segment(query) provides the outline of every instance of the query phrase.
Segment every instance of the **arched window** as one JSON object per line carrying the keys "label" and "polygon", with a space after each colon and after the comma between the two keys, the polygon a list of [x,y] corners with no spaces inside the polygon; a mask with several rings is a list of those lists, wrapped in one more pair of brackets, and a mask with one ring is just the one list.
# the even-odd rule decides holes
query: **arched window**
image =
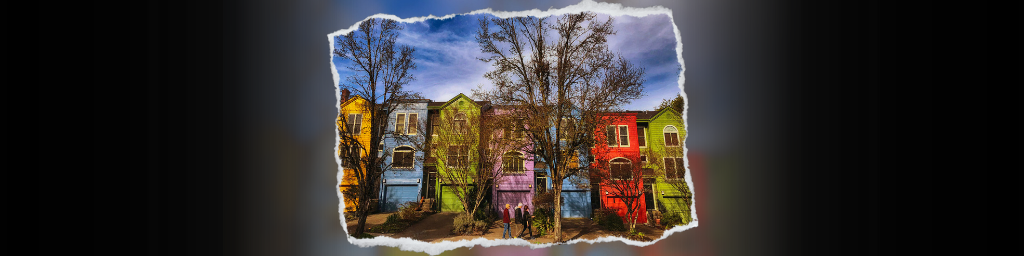
{"label": "arched window", "polygon": [[665,145],[668,147],[678,147],[680,142],[679,143],[678,129],[673,126],[666,126],[663,131],[665,140]]}
{"label": "arched window", "polygon": [[632,178],[632,165],[630,160],[623,158],[617,158],[610,161],[611,177],[613,179],[628,179]]}
{"label": "arched window", "polygon": [[502,167],[504,173],[522,173],[525,171],[524,166],[524,161],[523,154],[516,152],[509,152],[504,155],[502,161]]}
{"label": "arched window", "polygon": [[465,114],[463,113],[459,113],[455,115],[454,122],[454,131],[461,134],[466,133],[467,123],[467,118]]}
{"label": "arched window", "polygon": [[394,148],[392,168],[412,168],[414,163],[414,150],[412,147],[404,146]]}

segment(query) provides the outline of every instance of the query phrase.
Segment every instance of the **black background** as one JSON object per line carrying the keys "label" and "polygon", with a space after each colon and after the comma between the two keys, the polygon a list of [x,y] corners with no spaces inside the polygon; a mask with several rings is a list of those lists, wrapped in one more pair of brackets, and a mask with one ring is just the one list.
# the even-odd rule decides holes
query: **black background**
{"label": "black background", "polygon": [[[131,21],[117,20],[101,24],[135,31],[102,49],[128,51],[124,59],[114,59],[134,83],[125,88],[107,88],[110,93],[131,93],[129,105],[100,107],[135,112],[127,150],[133,171],[126,190],[119,190],[116,201],[133,231],[131,246],[147,254],[188,255],[331,255],[380,254],[376,249],[347,246],[332,252],[322,244],[348,243],[339,237],[323,238],[320,233],[341,233],[337,215],[323,215],[323,207],[337,209],[336,197],[333,205],[318,205],[318,199],[335,197],[330,191],[315,199],[306,196],[334,183],[333,122],[337,110],[331,84],[326,34],[348,26],[370,15],[388,10],[368,4],[312,1],[288,4],[258,1],[138,3],[132,6]],[[787,1],[736,0],[657,3],[673,10],[677,24],[709,24],[705,31],[684,44],[688,83],[730,82],[728,101],[735,102],[735,135],[724,148],[737,166],[736,177],[707,176],[711,185],[728,183],[728,189],[710,190],[737,196],[712,198],[706,203],[731,206],[715,212],[718,224],[701,222],[701,226],[676,236],[708,235],[711,255],[877,254],[877,243],[877,65],[876,8],[874,2]],[[521,6],[503,2],[473,3],[443,12],[390,13],[403,18],[466,12],[489,7],[498,10],[523,10]],[[728,72],[715,74],[719,79],[698,76],[702,57],[688,57],[716,43],[717,51],[703,54],[708,58],[728,59]],[[528,8],[563,7],[569,3],[552,4],[527,2]],[[691,95],[690,115],[697,115],[701,104]],[[625,6],[644,7],[656,4],[629,3]],[[323,223],[322,228],[309,228],[307,223]],[[321,184],[306,181],[327,177]]]}

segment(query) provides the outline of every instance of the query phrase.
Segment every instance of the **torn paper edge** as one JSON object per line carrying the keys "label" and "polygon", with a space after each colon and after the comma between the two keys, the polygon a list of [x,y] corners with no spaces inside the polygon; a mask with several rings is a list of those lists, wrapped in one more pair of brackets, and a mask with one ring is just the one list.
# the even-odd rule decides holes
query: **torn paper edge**
{"label": "torn paper edge", "polygon": [[[471,240],[428,242],[407,238],[377,237],[370,239],[357,239],[349,234],[346,223],[344,198],[339,188],[343,177],[344,170],[341,166],[341,158],[334,154],[339,170],[334,190],[340,200],[339,207],[340,221],[349,242],[360,247],[381,246],[395,247],[404,251],[423,252],[434,255],[462,247],[472,248],[478,245],[485,247],[506,245],[527,246],[533,249],[550,247],[556,245],[586,242],[592,244],[596,243],[620,241],[626,244],[641,247],[651,245],[675,233],[697,227],[699,222],[696,210],[696,193],[691,176],[686,139],[689,135],[689,123],[687,122],[689,101],[684,89],[685,77],[685,65],[682,56],[682,47],[681,34],[670,9],[660,6],[641,8],[625,7],[617,3],[600,3],[589,0],[583,0],[579,3],[559,9],[549,8],[546,12],[536,9],[512,12],[506,11],[496,11],[489,8],[461,14],[451,14],[441,17],[432,15],[402,19],[394,15],[386,14],[375,14],[355,23],[348,28],[336,31],[327,35],[330,46],[329,58],[337,101],[336,107],[341,111],[340,88],[336,85],[340,84],[340,77],[333,59],[334,45],[334,37],[355,31],[362,22],[372,18],[390,19],[405,23],[419,22],[431,19],[446,19],[461,15],[490,14],[500,18],[506,18],[524,16],[545,17],[586,11],[615,16],[625,16],[644,17],[650,15],[668,15],[673,26],[676,40],[676,55],[681,68],[678,77],[678,86],[684,101],[682,116],[684,127],[683,149],[686,170],[685,179],[693,196],[690,208],[692,220],[689,224],[666,230],[660,238],[646,242],[637,241],[615,236],[607,236],[592,240],[577,239],[559,243],[534,244],[523,239],[512,239],[490,240],[483,237]],[[340,139],[336,134],[335,151],[340,150]]]}

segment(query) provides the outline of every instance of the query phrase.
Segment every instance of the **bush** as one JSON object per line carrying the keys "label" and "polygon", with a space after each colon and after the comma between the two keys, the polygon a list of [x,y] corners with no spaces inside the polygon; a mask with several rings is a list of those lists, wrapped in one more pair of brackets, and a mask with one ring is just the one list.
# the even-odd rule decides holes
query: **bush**
{"label": "bush", "polygon": [[683,220],[679,213],[677,212],[668,212],[664,214],[663,214],[661,219],[661,223],[664,227],[666,229],[670,229],[675,226],[679,225],[683,225]]}
{"label": "bush", "polygon": [[611,209],[596,209],[593,215],[595,220],[599,226],[606,230],[613,231],[625,231],[626,229],[624,226],[622,218],[618,215],[616,211]]}
{"label": "bush", "polygon": [[467,234],[478,233],[482,234],[489,226],[488,222],[476,220],[467,213],[461,213],[454,219],[452,233],[459,234]]}
{"label": "bush", "polygon": [[419,220],[422,216],[422,212],[416,211],[417,205],[418,207],[418,202],[408,202],[400,205],[398,211],[399,217],[403,220],[410,222],[414,222]]}
{"label": "bush", "polygon": [[393,213],[388,216],[386,221],[383,224],[372,227],[368,230],[371,232],[380,233],[394,233],[399,232],[403,230],[411,224],[406,221],[402,220],[398,213]]}
{"label": "bush", "polygon": [[643,232],[640,232],[634,229],[635,230],[633,230],[629,232],[629,238],[633,240],[643,241],[647,241],[649,240]]}
{"label": "bush", "polygon": [[498,219],[497,213],[493,209],[489,207],[483,207],[491,204],[483,202],[487,204],[481,204],[481,208],[476,211],[474,215],[475,220],[483,221],[488,223],[493,222]]}
{"label": "bush", "polygon": [[534,211],[534,217],[532,221],[532,228],[537,231],[538,237],[542,237],[551,230],[553,229],[554,221],[554,216],[552,211],[544,208],[540,208]]}

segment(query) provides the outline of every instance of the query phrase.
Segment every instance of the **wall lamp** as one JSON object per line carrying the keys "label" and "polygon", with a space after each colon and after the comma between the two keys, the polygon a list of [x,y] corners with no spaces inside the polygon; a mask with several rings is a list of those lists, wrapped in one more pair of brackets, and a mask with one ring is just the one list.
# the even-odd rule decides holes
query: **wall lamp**
{"label": "wall lamp", "polygon": [[387,179],[383,179],[383,183],[386,183]]}

